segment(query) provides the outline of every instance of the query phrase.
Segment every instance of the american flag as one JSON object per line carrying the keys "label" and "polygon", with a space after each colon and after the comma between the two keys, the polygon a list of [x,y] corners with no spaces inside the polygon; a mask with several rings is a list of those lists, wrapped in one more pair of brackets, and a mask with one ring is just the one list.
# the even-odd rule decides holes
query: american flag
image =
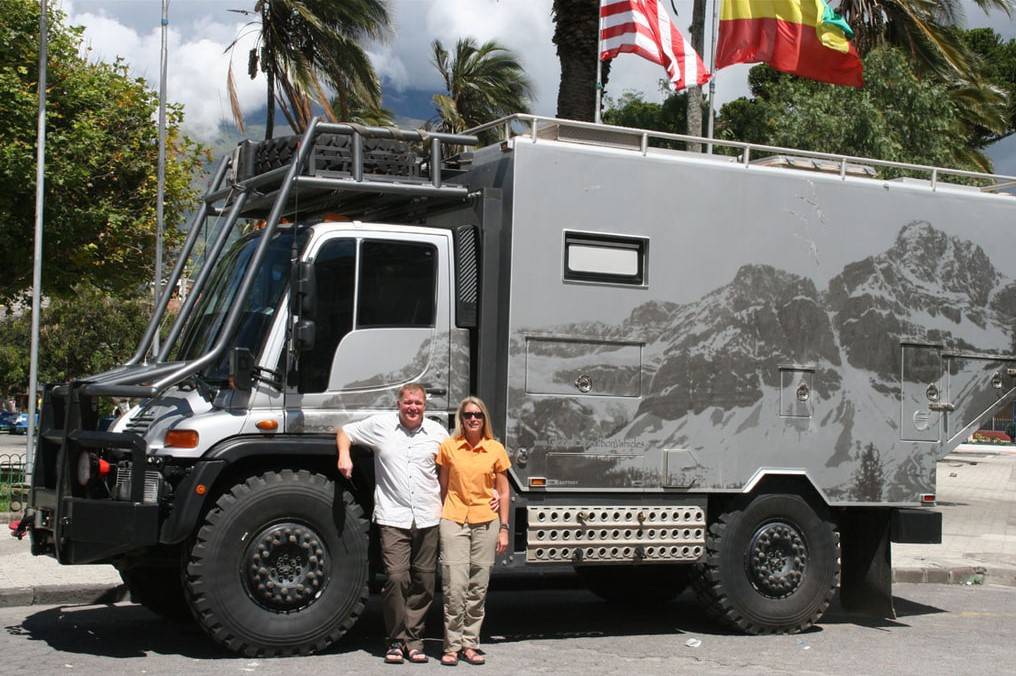
{"label": "american flag", "polygon": [[670,16],[661,0],[601,0],[600,11],[600,40],[599,51],[601,60],[609,60],[621,53],[634,53],[665,68],[675,92],[688,86],[706,84],[711,76],[699,56],[672,23]]}

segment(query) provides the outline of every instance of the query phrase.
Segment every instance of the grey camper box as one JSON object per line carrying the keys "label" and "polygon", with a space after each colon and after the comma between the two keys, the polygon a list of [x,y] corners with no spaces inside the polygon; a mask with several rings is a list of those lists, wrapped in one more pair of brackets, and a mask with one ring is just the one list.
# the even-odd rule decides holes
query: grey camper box
{"label": "grey camper box", "polygon": [[[358,619],[377,563],[369,545],[372,477],[363,457],[351,483],[335,472],[335,427],[391,406],[398,387],[413,380],[428,387],[428,414],[450,425],[458,399],[474,391],[486,400],[512,459],[512,543],[497,569],[575,570],[601,595],[668,598],[689,579],[713,613],[748,633],[799,631],[817,623],[837,589],[845,606],[891,616],[891,542],[937,542],[941,516],[934,510],[935,464],[1016,391],[1016,245],[1009,231],[1016,220],[1016,199],[995,189],[1009,178],[730,143],[737,155],[688,153],[653,145],[702,140],[518,114],[459,136],[315,123],[304,137],[243,144],[218,167],[169,284],[175,284],[208,218],[221,219],[194,285],[161,350],[145,360],[167,302],[163,299],[135,356],[120,369],[46,390],[29,519],[34,552],[71,564],[114,562],[139,601],[164,614],[190,614],[227,648],[254,655],[305,653],[331,645]],[[141,401],[106,432],[96,431],[98,401],[114,395]],[[874,170],[925,172],[925,180],[879,178]],[[233,243],[230,234],[244,218],[265,220]],[[101,458],[117,468],[109,477],[95,471]]]}

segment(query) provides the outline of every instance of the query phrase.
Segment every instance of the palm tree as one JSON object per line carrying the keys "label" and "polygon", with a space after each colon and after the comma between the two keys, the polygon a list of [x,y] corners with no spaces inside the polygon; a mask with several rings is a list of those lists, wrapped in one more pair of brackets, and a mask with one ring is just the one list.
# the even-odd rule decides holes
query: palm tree
{"label": "palm tree", "polygon": [[438,127],[443,131],[458,132],[511,113],[528,111],[533,87],[522,66],[512,52],[494,41],[488,41],[479,46],[473,38],[459,39],[452,56],[438,39],[432,43],[434,65],[441,74],[447,93],[434,95],[433,99],[438,111]]}
{"label": "palm tree", "polygon": [[[380,108],[381,85],[361,45],[365,39],[381,39],[389,32],[391,23],[386,0],[256,0],[253,10],[234,10],[254,18],[226,50],[233,50],[240,39],[253,30],[258,34],[256,45],[248,54],[248,73],[252,80],[260,70],[267,75],[267,105],[266,138],[272,138],[276,104],[294,131],[299,133],[306,129],[312,114],[312,103],[319,104],[328,119],[333,121],[337,118],[325,90],[335,89],[340,115],[346,117],[353,106]],[[243,120],[235,90],[235,80],[230,66],[227,82],[234,118],[242,131]]]}
{"label": "palm tree", "polygon": [[[596,85],[596,66],[599,32],[599,0],[553,0],[552,13],[555,26],[553,41],[556,46],[561,68],[561,73],[557,103],[557,117],[593,122],[594,116]],[[610,62],[602,64],[602,80],[606,83]]]}
{"label": "palm tree", "polygon": [[[968,80],[974,73],[970,54],[953,29],[961,22],[962,10],[960,0],[840,0],[837,10],[855,32],[853,41],[862,55],[877,46],[890,45],[903,49],[919,71],[934,71],[940,74],[950,70]],[[999,9],[1011,15],[1013,8],[1013,0],[973,0],[984,11]]]}

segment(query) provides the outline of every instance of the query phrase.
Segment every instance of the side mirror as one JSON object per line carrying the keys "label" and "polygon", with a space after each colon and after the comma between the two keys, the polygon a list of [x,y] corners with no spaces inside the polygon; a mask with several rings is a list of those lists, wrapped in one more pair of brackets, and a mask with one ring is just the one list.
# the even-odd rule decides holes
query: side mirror
{"label": "side mirror", "polygon": [[316,326],[312,320],[301,318],[295,325],[293,329],[293,343],[296,350],[300,352],[304,352],[312,350],[315,344]]}
{"label": "side mirror", "polygon": [[253,355],[250,349],[247,348],[235,347],[230,354],[229,367],[229,377],[230,387],[235,390],[245,392],[251,392],[253,383],[253,374],[255,365]]}
{"label": "side mirror", "polygon": [[301,262],[297,264],[296,279],[296,314],[302,319],[314,319],[316,306],[316,277],[313,262]]}

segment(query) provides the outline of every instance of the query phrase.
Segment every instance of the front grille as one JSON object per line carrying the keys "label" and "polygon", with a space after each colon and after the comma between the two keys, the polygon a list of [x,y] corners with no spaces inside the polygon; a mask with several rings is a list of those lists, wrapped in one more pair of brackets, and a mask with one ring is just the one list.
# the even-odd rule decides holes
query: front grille
{"label": "front grille", "polygon": [[151,411],[140,411],[129,420],[125,425],[125,431],[133,433],[143,437],[155,419],[155,413]]}

